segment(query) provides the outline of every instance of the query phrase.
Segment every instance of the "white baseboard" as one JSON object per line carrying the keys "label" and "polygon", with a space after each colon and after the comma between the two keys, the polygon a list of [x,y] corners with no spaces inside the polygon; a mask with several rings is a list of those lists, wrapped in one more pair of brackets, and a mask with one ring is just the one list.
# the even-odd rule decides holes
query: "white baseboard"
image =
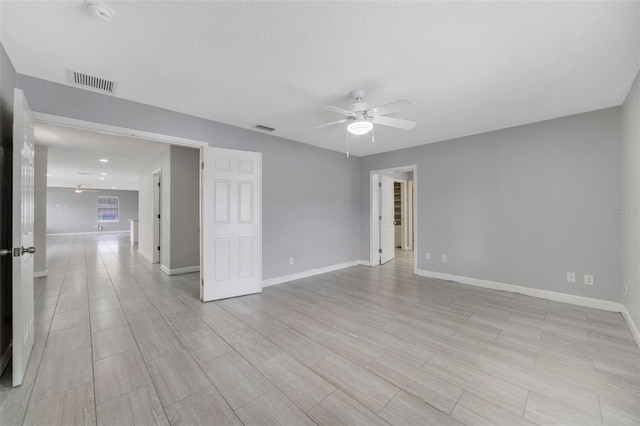
{"label": "white baseboard", "polygon": [[34,278],[37,278],[44,277],[48,276],[48,270],[43,270],[45,271],[34,271]]}
{"label": "white baseboard", "polygon": [[104,234],[102,235],[111,234],[127,234],[131,231],[127,230],[122,230],[120,231],[102,231],[82,232],[60,233],[49,233],[48,232],[47,237],[52,236],[68,236],[89,235],[93,235]]}
{"label": "white baseboard", "polygon": [[277,277],[268,279],[262,281],[262,286],[263,288],[274,285],[280,284],[291,281],[338,270],[362,264],[363,261],[358,260],[339,264],[332,265],[324,267],[300,272],[284,276]]}
{"label": "white baseboard", "polygon": [[635,322],[629,311],[627,309],[625,305],[622,305],[622,310],[621,312],[627,323],[635,340],[638,347],[640,348],[640,330],[639,326]]}
{"label": "white baseboard", "polygon": [[178,268],[170,269],[163,265],[160,266],[161,271],[168,275],[176,275],[188,273],[199,272],[200,270],[200,266],[198,265],[193,266],[189,267]]}
{"label": "white baseboard", "polygon": [[575,305],[615,312],[622,312],[623,306],[621,303],[610,301],[579,296],[551,291],[532,288],[466,277],[424,270],[416,269],[416,275],[431,278],[453,281],[464,284],[480,287],[527,295]]}
{"label": "white baseboard", "polygon": [[357,261],[358,263],[358,265],[367,266],[372,266],[370,261],[368,260],[361,260]]}
{"label": "white baseboard", "polygon": [[149,255],[142,251],[143,250],[138,249],[136,253],[144,259],[151,263],[153,263],[153,258]]}

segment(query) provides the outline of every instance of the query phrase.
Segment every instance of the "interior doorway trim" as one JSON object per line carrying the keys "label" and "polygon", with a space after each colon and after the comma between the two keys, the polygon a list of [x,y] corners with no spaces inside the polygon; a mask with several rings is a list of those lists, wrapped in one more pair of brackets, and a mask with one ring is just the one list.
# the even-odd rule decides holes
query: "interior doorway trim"
{"label": "interior doorway trim", "polygon": [[134,129],[81,120],[60,116],[37,112],[33,112],[34,121],[51,124],[53,124],[74,128],[94,131],[100,133],[137,138],[176,145],[199,148],[205,146],[209,146],[208,143],[200,141],[184,138]]}
{"label": "interior doorway trim", "polygon": [[379,189],[380,176],[387,173],[400,172],[413,172],[414,189],[413,212],[414,221],[413,226],[413,273],[416,274],[418,269],[417,247],[419,246],[418,237],[418,226],[417,222],[418,214],[418,204],[417,200],[418,188],[418,174],[417,165],[407,165],[384,169],[371,170],[369,179],[370,185],[370,252],[369,261],[371,266],[375,266],[379,265],[380,234],[379,225]]}
{"label": "interior doorway trim", "polygon": [[152,171],[152,210],[153,244],[152,248],[153,252],[152,257],[152,263],[155,264],[161,263],[161,252],[162,240],[161,236],[162,228],[161,222],[162,202],[162,168]]}
{"label": "interior doorway trim", "polygon": [[[90,121],[75,119],[67,117],[37,112],[33,112],[34,121],[44,123],[92,131],[99,133],[136,138],[169,144],[199,149],[210,146],[206,142],[162,134],[123,127],[116,126]],[[154,263],[154,256],[147,255],[139,251],[140,255],[151,263]],[[180,271],[183,272],[194,272],[192,271]],[[160,258],[158,263],[162,263]],[[160,237],[160,243],[162,242]]]}

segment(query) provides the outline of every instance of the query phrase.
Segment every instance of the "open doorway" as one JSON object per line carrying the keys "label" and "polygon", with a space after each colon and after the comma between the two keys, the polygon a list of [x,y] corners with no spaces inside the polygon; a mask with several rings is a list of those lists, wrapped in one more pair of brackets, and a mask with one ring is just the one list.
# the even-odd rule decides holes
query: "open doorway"
{"label": "open doorway", "polygon": [[396,261],[399,264],[411,265],[411,269],[415,272],[417,260],[414,249],[417,242],[417,226],[415,221],[417,206],[416,194],[417,166],[411,165],[385,169],[370,171],[370,265],[375,266],[394,261],[397,257],[401,257],[403,261]]}
{"label": "open doorway", "polygon": [[[131,245],[122,248],[145,260],[161,271],[169,275],[197,272],[200,268],[199,236],[200,188],[200,150],[206,143],[44,114],[35,113],[37,141],[46,152],[46,164],[42,174],[48,177],[43,181],[46,209],[46,236],[86,235],[90,238],[99,238],[105,234],[131,234]],[[113,201],[114,211],[109,210],[108,218],[101,213],[101,202],[107,198]],[[178,212],[171,216],[171,210]]]}
{"label": "open doorway", "polygon": [[[138,211],[138,245],[135,254],[151,263],[159,263],[159,271],[169,275],[200,273],[201,300],[207,301],[259,292],[262,288],[262,263],[261,240],[262,158],[260,153],[209,147],[207,143],[169,136],[45,114],[34,114],[37,122],[113,138],[126,138],[128,146],[135,147],[145,142],[165,145],[159,153],[145,165],[137,164],[139,182]],[[95,192],[100,188],[88,190],[83,184],[65,191],[71,194]],[[121,161],[136,160],[136,156],[114,151],[110,154]],[[100,154],[97,158],[89,157],[85,163],[110,163],[109,156]],[[112,172],[101,174],[101,169],[90,173],[98,179],[106,179]],[[93,156],[107,149],[110,143],[89,150]]]}

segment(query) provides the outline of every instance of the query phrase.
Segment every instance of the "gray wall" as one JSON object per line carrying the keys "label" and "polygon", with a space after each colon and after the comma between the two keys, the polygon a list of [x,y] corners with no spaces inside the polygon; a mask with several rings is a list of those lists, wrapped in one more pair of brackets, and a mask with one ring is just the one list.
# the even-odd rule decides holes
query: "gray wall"
{"label": "gray wall", "polygon": [[139,179],[139,205],[138,209],[139,231],[138,251],[148,259],[152,259],[155,248],[153,244],[153,177],[152,173],[158,169],[162,169],[161,202],[161,221],[160,225],[161,233],[160,239],[162,248],[161,253],[160,264],[170,268],[171,239],[170,236],[170,205],[167,201],[171,199],[170,192],[171,186],[170,177],[171,173],[170,154],[170,147],[167,145],[167,149],[151,160],[141,169]]}
{"label": "gray wall", "polygon": [[36,248],[36,252],[34,256],[34,270],[36,273],[41,272],[45,272],[47,268],[47,256],[46,252],[47,244],[46,240],[47,212],[47,169],[48,147],[41,145],[36,145],[34,157],[34,245]]}
{"label": "gray wall", "polygon": [[[369,170],[417,164],[418,239],[416,243],[419,269],[621,302],[621,229],[619,221],[605,216],[605,211],[621,204],[620,178],[620,107],[603,110],[362,158],[361,182],[362,238],[361,257],[368,257],[369,247]],[[584,274],[595,275],[595,286],[587,286],[582,283]],[[575,272],[578,283],[566,283],[566,272]],[[448,256],[447,264],[439,261],[441,253]],[[425,260],[425,251],[433,254],[430,261]]]}
{"label": "gray wall", "polygon": [[[128,231],[130,224],[128,220],[138,218],[138,191],[112,190],[98,190],[94,192],[86,191],[78,194],[71,188],[58,188],[48,187],[47,192],[47,234],[57,234],[91,232],[97,232],[94,225],[101,225],[104,233],[116,231]],[[119,223],[97,223],[97,196],[119,196]]]}
{"label": "gray wall", "polygon": [[[369,170],[418,164],[418,267],[422,269],[621,302],[621,225],[605,215],[605,211],[621,204],[620,107],[363,158],[352,157],[260,133],[25,76],[18,74],[18,86],[23,88],[35,111],[204,141],[214,146],[263,152],[263,275],[265,279],[368,257],[368,174]],[[564,281],[567,271],[576,272],[579,283],[569,284]],[[595,275],[595,286],[581,284],[583,274]],[[435,261],[439,254],[448,254],[448,262],[444,264]],[[423,260],[426,250],[432,253],[432,261]],[[295,256],[295,265],[288,265],[288,256]]]}
{"label": "gray wall", "polygon": [[622,108],[622,206],[623,216],[613,219],[622,221],[622,257],[623,285],[627,287],[628,293],[623,302],[630,314],[637,328],[640,328],[640,192],[640,73],[636,78],[631,90]]}
{"label": "gray wall", "polygon": [[[275,136],[243,129],[171,111],[25,76],[18,74],[18,84],[25,92],[34,111],[203,141],[217,147],[263,152],[263,278],[267,279],[359,259],[359,225],[362,215],[357,201],[360,196],[359,171],[360,159],[356,157],[346,158],[344,154],[302,144]],[[295,256],[295,265],[289,265],[289,256]]]}
{"label": "gray wall", "polygon": [[199,210],[200,206],[200,151],[196,149],[191,149],[172,145],[170,151],[171,173],[170,223],[171,235],[171,252],[170,269],[174,269],[197,266],[200,264]]}
{"label": "gray wall", "polygon": [[[11,225],[12,221],[12,192],[11,188],[12,176],[12,171],[13,119],[14,88],[16,87],[16,72],[3,46],[0,43],[0,190],[0,248],[8,248],[13,246]],[[12,305],[11,296],[12,274],[12,256],[0,256],[0,358],[5,353],[11,341],[12,331]],[[0,372],[4,366],[0,365]]]}
{"label": "gray wall", "polygon": [[162,168],[161,203],[161,255],[160,264],[169,269],[176,269],[199,266],[200,262],[199,239],[199,199],[200,195],[199,178],[199,150],[176,146],[167,145],[167,149],[143,167],[140,172],[139,199],[139,238],[138,249],[146,258],[151,258],[155,249],[153,242],[153,172]]}

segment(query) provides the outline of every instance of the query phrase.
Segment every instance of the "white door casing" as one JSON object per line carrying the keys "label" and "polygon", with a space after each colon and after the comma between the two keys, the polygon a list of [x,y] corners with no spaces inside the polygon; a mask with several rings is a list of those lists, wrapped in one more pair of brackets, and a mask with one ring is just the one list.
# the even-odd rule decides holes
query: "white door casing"
{"label": "white door casing", "polygon": [[215,300],[261,292],[262,288],[262,217],[261,212],[262,190],[262,153],[207,147],[202,147],[201,152],[202,166],[201,177],[201,300],[206,301]]}
{"label": "white door casing", "polygon": [[381,184],[380,189],[380,213],[381,217],[380,224],[380,246],[381,250],[380,259],[380,263],[383,264],[395,258],[395,236],[394,213],[394,179],[381,174],[380,179]]}
{"label": "white door casing", "polygon": [[407,219],[407,250],[413,250],[414,248],[413,234],[414,218],[414,181],[409,181],[407,191],[407,214],[405,215]]}
{"label": "white door casing", "polygon": [[407,165],[405,166],[397,166],[392,168],[373,170],[369,171],[370,186],[369,187],[369,207],[370,213],[369,220],[369,265],[375,266],[380,264],[380,258],[381,240],[380,236],[381,226],[380,220],[381,214],[381,176],[388,173],[409,172],[413,172],[413,200],[412,198],[413,209],[406,213],[413,217],[411,242],[413,240],[413,273],[418,274],[418,251],[419,247],[418,230],[419,226],[417,220],[419,216],[418,211],[418,170],[417,165]]}
{"label": "white door casing", "polygon": [[34,272],[33,253],[35,252],[33,230],[34,232],[34,123],[32,115],[25,97],[21,90],[15,88],[14,97],[13,151],[13,207],[12,232],[13,246],[12,279],[12,318],[13,324],[12,375],[13,387],[22,384],[34,341]]}
{"label": "white door casing", "polygon": [[161,168],[152,173],[152,186],[153,184],[152,193],[152,220],[153,232],[152,263],[156,264],[161,262],[160,254],[162,253],[159,247],[161,248],[161,197]]}

